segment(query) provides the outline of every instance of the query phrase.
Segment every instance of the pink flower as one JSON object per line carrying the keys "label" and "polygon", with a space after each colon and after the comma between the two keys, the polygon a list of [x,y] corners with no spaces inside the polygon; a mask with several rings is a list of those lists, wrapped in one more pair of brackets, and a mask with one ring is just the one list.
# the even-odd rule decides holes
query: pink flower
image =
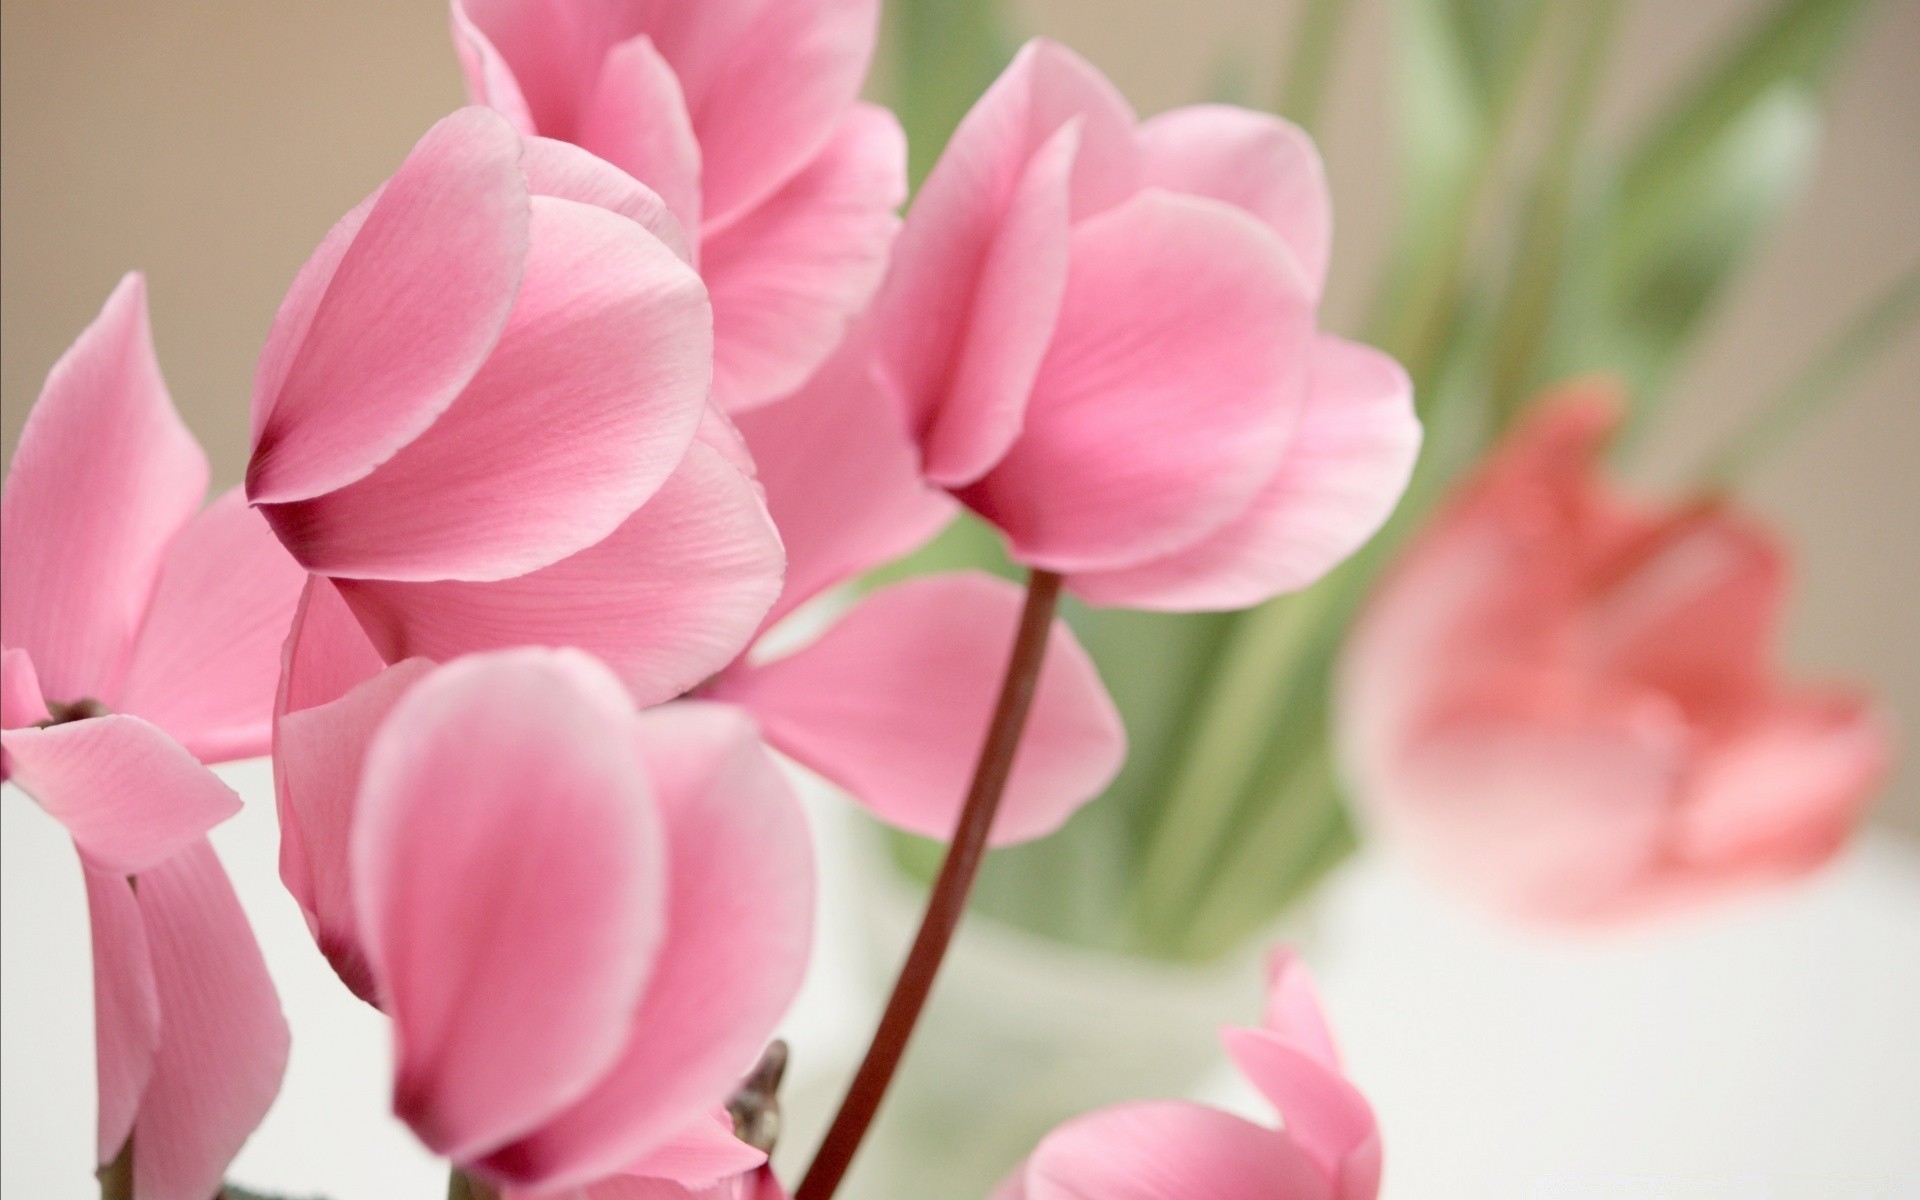
{"label": "pink flower", "polygon": [[1284,1129],[1275,1130],[1203,1105],[1174,1101],[1123,1104],[1087,1114],[1055,1129],[994,1195],[997,1200],[1373,1200],[1381,1175],[1381,1146],[1373,1111],[1356,1087],[1343,1076],[1333,1040],[1307,970],[1288,951],[1279,950],[1273,956],[1266,1016],[1260,1029],[1228,1028],[1222,1038],[1240,1072],[1280,1111]]}
{"label": "pink flower", "polygon": [[1611,389],[1589,384],[1548,400],[1439,515],[1380,587],[1349,643],[1338,686],[1341,738],[1358,803],[1381,831],[1437,872],[1496,906],[1534,918],[1582,922],[1635,916],[1811,871],[1843,844],[1889,761],[1888,735],[1864,698],[1849,690],[1781,681],[1771,653],[1788,579],[1783,551],[1772,534],[1718,502],[1660,511],[1618,495],[1596,466],[1620,408]]}
{"label": "pink flower", "polygon": [[[740,704],[756,715],[768,743],[838,785],[883,821],[925,836],[945,839],[954,829],[997,695],[1023,601],[1020,587],[982,573],[924,576],[867,594],[807,645],[780,656],[754,647],[709,683],[700,694]],[[765,620],[769,629],[816,595],[919,546],[951,518],[953,503],[921,481],[899,417],[872,383],[864,332],[859,329],[798,394],[779,404],[739,416],[739,428],[759,467],[759,479],[789,555],[785,587]],[[1033,709],[993,833],[996,845],[1028,840],[1051,832],[1110,782],[1125,756],[1125,730],[1093,664],[1064,622],[1055,622]]]}
{"label": "pink flower", "polygon": [[751,1169],[765,1158],[714,1126],[713,1114],[757,1059],[801,980],[812,924],[813,861],[804,816],[747,718],[729,706],[684,702],[640,712],[610,670],[578,651],[525,649],[470,656],[436,670],[415,659],[364,677],[330,640],[358,633],[324,581],[315,581],[290,655],[286,687],[306,702],[280,721],[278,768],[282,799],[308,818],[291,829],[288,880],[341,973],[393,1019],[396,1052],[395,1110],[431,1149],[504,1186],[545,1196],[627,1173],[708,1183]]}
{"label": "pink flower", "polygon": [[260,953],[206,833],[239,809],[239,798],[203,765],[265,753],[279,647],[304,576],[235,490],[201,509],[209,475],[205,457],[173,408],[154,356],[141,276],[128,275],[51,374],[22,434],[0,505],[0,767],[69,831],[81,858],[92,921],[99,1098],[98,1156],[107,1164],[135,1137],[134,1188],[144,1200],[205,1200],[274,1097],[286,1062],[288,1033]]}
{"label": "pink flower", "polygon": [[247,496],[305,568],[332,579],[385,658],[435,657],[528,643],[581,645],[608,661],[643,701],[676,696],[733,657],[779,590],[780,545],[724,426],[706,405],[713,356],[710,306],[676,223],[653,192],[573,145],[518,135],[497,112],[469,107],[435,125],[389,182],[336,226],[297,277],[275,321],[257,374]]}
{"label": "pink flower", "polygon": [[1067,574],[1069,586],[1092,603],[1176,610],[1238,608],[1310,583],[1368,538],[1394,507],[1420,443],[1406,375],[1381,353],[1316,332],[1332,222],[1318,156],[1306,135],[1280,119],[1219,105],[1178,109],[1141,124],[1106,79],[1063,47],[1031,42],[968,114],[914,202],[874,308],[878,373],[917,442],[924,474],[1001,529],[1019,562]]}
{"label": "pink flower", "polygon": [[732,413],[790,394],[825,359],[878,280],[898,223],[893,212],[905,198],[905,141],[890,112],[856,101],[876,40],[879,0],[717,0],[663,5],[642,0],[453,0],[454,34],[472,99],[499,109],[520,131],[574,142],[654,188],[694,238],[693,254],[713,296],[715,334],[714,399]]}

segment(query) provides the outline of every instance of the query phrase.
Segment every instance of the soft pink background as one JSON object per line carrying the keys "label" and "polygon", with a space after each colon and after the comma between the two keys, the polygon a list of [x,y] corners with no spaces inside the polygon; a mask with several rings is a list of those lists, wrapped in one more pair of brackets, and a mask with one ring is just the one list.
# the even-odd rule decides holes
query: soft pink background
{"label": "soft pink background", "polygon": [[[216,485],[238,480],[245,455],[245,409],[254,359],[284,285],[330,222],[388,173],[427,124],[461,100],[443,5],[435,0],[331,0],[324,4],[266,4],[213,0],[9,0],[0,11],[0,297],[0,382],[7,453],[46,370],[129,267],[149,272],[160,355],[179,407],[212,454]],[[1674,472],[1817,350],[1845,315],[1920,258],[1920,2],[1888,0],[1877,7],[1833,90],[1832,125],[1810,193],[1766,245],[1701,344],[1648,461],[1653,478]],[[1874,680],[1910,729],[1920,718],[1920,555],[1914,551],[1920,502],[1920,330],[1910,330],[1827,417],[1755,479],[1750,498],[1794,531],[1804,566],[1788,651],[1797,663]],[[1224,70],[1243,73],[1259,96],[1273,93],[1296,5],[1278,0],[1033,0],[1016,9],[1023,29],[1062,38],[1102,66],[1147,113],[1205,95]],[[1368,293],[1395,198],[1387,163],[1388,0],[1354,0],[1355,19],[1336,74],[1326,146],[1341,224],[1334,261],[1333,319],[1348,325]],[[1639,0],[1629,6],[1602,113],[1603,135],[1616,135],[1759,0]],[[1920,833],[1920,771],[1905,769],[1880,808],[1884,818]]]}

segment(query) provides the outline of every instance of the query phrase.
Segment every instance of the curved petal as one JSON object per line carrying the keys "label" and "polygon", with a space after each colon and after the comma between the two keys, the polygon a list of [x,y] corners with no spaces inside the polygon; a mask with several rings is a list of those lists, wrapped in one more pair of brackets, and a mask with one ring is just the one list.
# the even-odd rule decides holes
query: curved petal
{"label": "curved petal", "polygon": [[1892,740],[1884,718],[1866,698],[1844,692],[1809,692],[1786,695],[1769,703],[1739,730],[1705,752],[1688,784],[1688,794],[1677,814],[1676,855],[1687,868],[1715,875],[1714,881],[1792,877],[1826,862],[1843,847],[1892,765]]}
{"label": "curved petal", "polygon": [[1076,595],[1093,604],[1182,611],[1243,608],[1312,583],[1360,547],[1385,522],[1403,493],[1420,450],[1421,428],[1413,408],[1410,381],[1395,361],[1373,349],[1322,334],[1315,344],[1305,406],[1279,468],[1246,510],[1212,535],[1163,558],[1116,571],[1076,573],[1069,583]]}
{"label": "curved petal", "polygon": [[275,718],[337,699],[352,688],[378,674],[387,665],[340,596],[336,585],[324,577],[310,575],[296,611],[282,656],[282,674],[275,706]]}
{"label": "curved petal", "polygon": [[487,1160],[488,1168],[516,1183],[574,1187],[622,1169],[665,1145],[695,1120],[721,1104],[757,1059],[798,988],[809,956],[813,915],[813,862],[807,823],[783,775],[761,745],[751,720],[727,706],[687,702],[649,710],[640,717],[637,740],[666,821],[669,850],[671,928],[628,1042],[615,1066],[589,1095],[527,1138]]}
{"label": "curved petal", "polygon": [[724,666],[742,650],[781,587],[781,544],[753,485],[707,443],[696,443],[660,492],[603,541],[540,571],[494,583],[339,581],[339,589],[381,651],[390,661],[415,654],[438,660],[473,651],[531,644],[572,645],[590,651],[615,668],[641,705],[678,696]]}
{"label": "curved petal", "polygon": [[529,245],[527,188],[518,167],[520,141],[506,121],[485,108],[466,108],[434,125],[376,197],[349,241],[331,233],[283,303],[256,378],[256,431],[246,494],[253,503],[283,503],[308,499],[361,479],[430,426],[472,380],[505,328],[526,263]]}
{"label": "curved petal", "polygon": [[614,677],[588,657],[572,651],[516,651],[464,659],[415,684],[395,707],[368,750],[351,837],[351,874],[361,936],[396,1042],[395,1110],[430,1148],[461,1163],[470,1160],[545,1119],[589,1089],[619,1053],[664,930],[665,882],[662,839],[648,784],[630,748],[632,708]]}
{"label": "curved petal", "polygon": [[1174,109],[1148,120],[1139,127],[1143,184],[1222,200],[1253,214],[1277,233],[1300,265],[1316,301],[1324,288],[1332,238],[1332,206],[1321,159],[1311,137],[1295,125],[1275,116],[1229,105],[1207,104]]}
{"label": "curved petal", "polygon": [[1290,258],[1271,233],[1245,214],[1219,202],[1151,190],[1075,228],[1067,294],[1018,439],[986,478],[959,493],[962,500],[1007,533],[1015,558],[1032,565],[1068,572],[1133,565],[1191,544],[1243,512],[1278,467],[1302,400],[1314,327],[1313,305]]}
{"label": "curved petal", "polygon": [[69,703],[89,698],[111,702],[154,584],[167,543],[198,508],[207,486],[207,460],[172,406],[154,354],[142,275],[130,274],[121,281],[97,317],[55,364],[21,432],[0,502],[0,644],[30,652],[45,696]]}
{"label": "curved petal", "polygon": [[1773,671],[1772,646],[1783,615],[1788,581],[1787,553],[1778,538],[1749,519],[1718,507],[1681,513],[1665,522],[1645,521],[1617,547],[1603,547],[1583,613],[1594,655],[1608,675],[1635,681],[1676,699],[1696,721],[1713,728],[1741,720],[1755,695],[1764,694]]}
{"label": "curved petal", "polygon": [[875,105],[855,105],[818,156],[781,189],[728,226],[703,238],[701,266],[715,305],[715,401],[735,413],[788,396],[813,373],[841,339],[852,316],[866,304],[883,271],[898,224],[895,212],[907,193],[905,136],[891,113]]}
{"label": "curved petal", "polygon": [[698,1120],[624,1169],[625,1173],[650,1178],[670,1180],[690,1189],[708,1188],[759,1167],[767,1161],[767,1154],[734,1136],[731,1119],[725,1110],[718,1110]]}
{"label": "curved petal", "polygon": [[533,203],[533,245],[512,317],[484,367],[436,422],[365,479],[322,497],[264,509],[282,539],[309,570],[340,577],[411,580],[508,578],[545,566],[606,536],[656,491],[684,454],[701,416],[711,372],[711,313],[698,277],[655,237],[608,210],[550,197],[535,197]]}
{"label": "curved petal", "polygon": [[240,797],[168,735],[145,720],[122,714],[113,714],[41,728],[17,728],[0,732],[11,779],[66,828],[88,860],[100,868],[132,875],[153,867],[240,810]]}
{"label": "curved petal", "polygon": [[1024,1169],[1025,1200],[1250,1200],[1253,1196],[1281,1200],[1334,1200],[1325,1180],[1286,1135],[1205,1106],[1183,1102],[1161,1101],[1118,1105],[1069,1121],[1044,1138]]}
{"label": "curved petal", "polygon": [[1243,1074],[1279,1109],[1288,1138],[1307,1155],[1334,1186],[1335,1200],[1371,1200],[1377,1193],[1381,1171],[1381,1146],[1373,1110],[1357,1088],[1309,1047],[1273,1031],[1229,1028],[1221,1034],[1228,1053]]}
{"label": "curved petal", "polygon": [[576,123],[597,78],[599,67],[611,47],[641,31],[644,9],[625,3],[578,3],[573,0],[453,0],[454,26],[471,97],[492,104],[511,101],[506,110],[527,119],[521,130],[575,142]]}
{"label": "curved petal", "polygon": [[855,329],[801,391],[779,403],[739,415],[736,423],[752,454],[769,511],[787,551],[784,588],[764,623],[768,626],[825,589],[907,553],[929,540],[951,519],[956,505],[921,480],[915,451],[896,412],[872,380],[868,344],[863,329]]}
{"label": "curved petal", "polygon": [[265,1114],[278,1091],[287,1060],[289,1032],[263,958],[227,877],[211,846],[203,839],[138,877],[136,895],[149,942],[161,1018],[161,1034],[151,1077],[135,1123],[134,1192],[145,1200],[201,1200],[218,1192],[226,1167]]}
{"label": "curved petal", "polygon": [[275,730],[275,784],[282,831],[280,862],[283,881],[302,909],[318,947],[348,988],[371,1005],[380,1002],[354,911],[350,856],[351,835],[365,758],[373,738],[395,705],[433,666],[425,659],[409,659],[381,672],[336,699],[281,716]]}
{"label": "curved petal", "polygon": [[126,876],[91,866],[82,858],[83,878],[88,901],[92,954],[98,1100],[98,1163],[111,1163],[131,1134],[140,1103],[153,1074],[155,1054],[160,1038],[161,1014],[148,938],[135,894]]}
{"label": "curved petal", "polygon": [[660,195],[611,163],[573,144],[540,137],[531,137],[524,140],[521,166],[532,195],[553,197],[603,208],[631,219],[658,238],[681,261],[691,264],[695,258],[685,229]]}
{"label": "curved petal", "polygon": [[1335,1042],[1316,988],[1308,971],[1295,952],[1286,947],[1278,947],[1269,955],[1267,995],[1262,1027],[1296,1045],[1330,1069],[1339,1070],[1340,1061]]}
{"label": "curved petal", "polygon": [[[759,716],[770,744],[844,788],[878,817],[903,829],[938,839],[952,836],[997,696],[1022,604],[1020,588],[997,578],[971,572],[924,577],[873,592],[812,644],[791,655],[760,666],[737,666],[713,685],[713,695],[742,704]],[[1093,664],[1063,622],[1055,622],[1031,713],[993,831],[992,844],[1007,845],[1050,833],[1110,782],[1125,757],[1125,731]]]}
{"label": "curved petal", "polygon": [[571,139],[635,177],[657,192],[690,236],[700,229],[702,216],[702,147],[695,133],[680,83],[649,37],[639,36],[612,48],[599,68],[596,86],[586,101]]}
{"label": "curved petal", "polygon": [[30,726],[48,720],[50,716],[30,657],[24,649],[8,648],[0,652],[0,730]]}
{"label": "curved petal", "polygon": [[499,112],[525,137],[537,133],[534,117],[511,67],[487,35],[469,14],[470,5],[485,8],[501,7],[481,0],[450,0],[452,36],[470,103],[487,105]]}
{"label": "curved petal", "polygon": [[161,727],[204,763],[266,754],[271,741],[271,721],[281,653],[307,576],[277,542],[267,524],[236,487],[196,516],[168,546],[156,589],[118,694],[118,706]]}
{"label": "curved petal", "polygon": [[1020,415],[1055,321],[1065,280],[1066,230],[1072,221],[1119,203],[1138,186],[1132,111],[1100,73],[1061,46],[1038,40],[1029,43],[967,114],[917,195],[897,243],[890,272],[874,307],[882,378],[926,449],[928,475],[938,483],[969,483],[991,466],[1020,428]]}
{"label": "curved petal", "polygon": [[717,228],[746,213],[805,168],[826,145],[862,87],[878,35],[879,0],[712,0],[704,4],[658,6],[651,33],[680,80],[704,157],[703,184],[706,223]]}

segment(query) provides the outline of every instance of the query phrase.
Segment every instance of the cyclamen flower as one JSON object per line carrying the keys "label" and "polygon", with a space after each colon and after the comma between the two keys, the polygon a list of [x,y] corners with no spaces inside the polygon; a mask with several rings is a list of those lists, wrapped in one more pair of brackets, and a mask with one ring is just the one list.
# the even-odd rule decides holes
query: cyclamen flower
{"label": "cyclamen flower", "polygon": [[780,543],[740,462],[736,439],[706,402],[712,367],[711,310],[677,224],[652,191],[572,145],[517,135],[500,115],[476,106],[446,117],[425,136],[392,179],[335,227],[297,277],[274,323],[256,378],[248,495],[303,567],[330,578],[388,661],[537,643],[582,646],[605,659],[644,703],[678,695],[733,658],[779,590]]}
{"label": "cyclamen flower", "polygon": [[877,37],[879,0],[706,0],[664,5],[644,0],[452,0],[454,34],[472,100],[498,108],[520,131],[572,142],[621,168],[659,193],[692,236],[693,256],[712,294],[715,330],[714,400],[733,413],[791,394],[824,360],[878,281],[897,225],[894,211],[905,198],[905,144],[897,122],[884,108],[856,102]]}
{"label": "cyclamen flower", "polygon": [[1776,537],[1722,502],[1661,510],[1622,497],[1597,466],[1621,407],[1612,389],[1592,384],[1547,399],[1423,533],[1381,585],[1355,628],[1337,679],[1338,733],[1358,804],[1379,833],[1467,892],[1511,913],[1555,921],[1597,921],[1644,915],[1811,871],[1841,848],[1889,763],[1888,735],[1867,699],[1848,687],[1810,687],[1781,680],[1771,654],[1789,574]]}
{"label": "cyclamen flower", "polygon": [[1310,583],[1364,542],[1390,513],[1407,481],[1421,438],[1405,373],[1382,353],[1317,332],[1315,315],[1329,255],[1331,216],[1320,164],[1309,138],[1281,119],[1218,105],[1178,109],[1143,123],[1099,72],[1062,47],[1032,41],[964,119],[913,203],[874,308],[877,371],[916,439],[924,473],[1002,531],[1016,561],[1066,575],[1067,586],[1092,603],[1175,610],[1239,608]]}
{"label": "cyclamen flower", "polygon": [[727,706],[683,702],[640,712],[610,670],[576,650],[516,650],[469,657],[436,669],[417,659],[382,669],[325,581],[315,580],[288,659],[286,687],[300,698],[280,723],[276,766],[283,801],[303,814],[282,854],[289,884],[344,978],[392,1018],[396,1049],[395,1110],[430,1148],[514,1194],[549,1196],[654,1178],[712,1187],[763,1164],[765,1155],[734,1139],[713,1115],[758,1057],[798,986],[807,959],[812,925],[812,857],[804,815],[745,715]]}
{"label": "cyclamen flower", "polygon": [[[887,586],[860,599],[809,643],[785,655],[766,655],[754,647],[705,686],[700,695],[741,704],[757,717],[768,743],[843,788],[878,818],[914,833],[943,840],[953,833],[992,710],[1023,601],[1020,587],[976,571],[929,576]],[[864,331],[857,328],[834,358],[793,398],[739,417],[739,429],[755,460],[767,503],[788,551],[786,584],[762,628],[771,629],[811,598],[919,546],[951,518],[954,505],[919,479],[912,446],[890,405],[872,383]],[[1056,620],[1039,679],[1033,709],[991,837],[998,845],[1049,834],[1109,783],[1125,758],[1125,730],[1092,662],[1065,623]]]}
{"label": "cyclamen flower", "polygon": [[1366,1200],[1377,1196],[1381,1174],[1381,1147],[1374,1114],[1361,1092],[1342,1073],[1336,1047],[1309,975],[1294,955],[1282,948],[1272,956],[1266,1016],[1259,1029],[1230,1028],[1222,1034],[1226,1049],[1241,1072],[1278,1109],[1284,1127],[1278,1131],[1203,1105],[1177,1101],[1120,1104],[1075,1119],[1046,1135],[1034,1152],[995,1193],[995,1200]]}
{"label": "cyclamen flower", "polygon": [[0,768],[67,829],[81,858],[91,920],[99,1097],[98,1157],[106,1165],[134,1138],[133,1189],[144,1200],[206,1200],[279,1089],[289,1034],[259,950],[206,833],[241,807],[238,797],[203,765],[266,752],[278,653],[304,576],[235,490],[200,508],[209,477],[205,456],[176,414],[154,356],[141,276],[129,274],[51,373],[21,435],[0,505]]}

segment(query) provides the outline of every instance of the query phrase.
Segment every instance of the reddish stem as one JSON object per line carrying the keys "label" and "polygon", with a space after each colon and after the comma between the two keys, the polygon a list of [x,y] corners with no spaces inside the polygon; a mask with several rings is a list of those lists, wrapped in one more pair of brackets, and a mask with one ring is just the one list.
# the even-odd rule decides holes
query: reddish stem
{"label": "reddish stem", "polygon": [[794,1195],[794,1200],[830,1200],[844,1177],[881,1103],[927,1000],[974,883],[1028,717],[1041,670],[1061,584],[1058,574],[1036,570],[1030,574],[1026,600],[998,699],[954,836],[930,894],[925,914],[864,1059],[810,1167]]}

